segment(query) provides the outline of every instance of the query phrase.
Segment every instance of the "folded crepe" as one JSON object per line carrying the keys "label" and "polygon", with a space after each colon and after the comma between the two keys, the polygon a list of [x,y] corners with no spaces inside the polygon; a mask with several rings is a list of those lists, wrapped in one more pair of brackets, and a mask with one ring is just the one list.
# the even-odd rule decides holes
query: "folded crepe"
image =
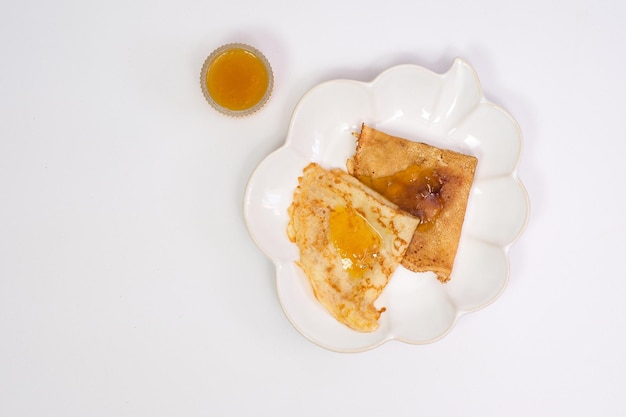
{"label": "folded crepe", "polygon": [[403,209],[421,220],[402,259],[402,265],[415,272],[433,271],[441,282],[447,282],[451,276],[460,238],[470,191],[478,161],[475,157],[390,135],[363,124],[357,143],[356,153],[347,162],[348,172],[369,187],[375,190]]}

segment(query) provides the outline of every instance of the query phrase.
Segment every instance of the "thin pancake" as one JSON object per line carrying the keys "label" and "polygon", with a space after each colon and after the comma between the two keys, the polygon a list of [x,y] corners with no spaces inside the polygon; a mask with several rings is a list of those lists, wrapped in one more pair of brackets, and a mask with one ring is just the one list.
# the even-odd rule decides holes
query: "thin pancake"
{"label": "thin pancake", "polygon": [[421,218],[422,222],[416,231],[402,261],[402,265],[415,272],[433,271],[441,282],[447,282],[450,278],[459,243],[469,195],[477,163],[475,157],[435,147],[430,145],[392,136],[364,125],[359,136],[355,155],[347,161],[348,172],[395,203],[401,208]]}
{"label": "thin pancake", "polygon": [[370,332],[378,328],[378,320],[382,310],[375,308],[374,303],[385,287],[394,270],[399,266],[403,255],[418,224],[418,219],[398,209],[395,205],[364,185],[346,172],[338,169],[327,170],[312,162],[304,170],[289,210],[288,237],[298,246],[300,253],[298,264],[307,275],[317,299],[338,321],[357,331]]}

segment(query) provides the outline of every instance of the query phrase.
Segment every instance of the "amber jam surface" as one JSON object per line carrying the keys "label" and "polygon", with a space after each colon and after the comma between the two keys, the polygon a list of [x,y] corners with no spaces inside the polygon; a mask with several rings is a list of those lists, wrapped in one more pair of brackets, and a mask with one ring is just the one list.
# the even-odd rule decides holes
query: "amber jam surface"
{"label": "amber jam surface", "polygon": [[368,186],[384,196],[402,209],[410,213],[421,220],[418,230],[426,230],[431,227],[443,208],[444,201],[440,193],[445,182],[435,170],[414,165],[410,165],[404,170],[389,176],[374,178],[367,176],[360,176],[359,180]]}
{"label": "amber jam surface", "polygon": [[356,278],[361,277],[364,271],[371,268],[376,262],[381,244],[381,236],[364,217],[353,208],[344,206],[340,206],[332,210],[330,214],[329,225],[329,238],[342,260],[343,268],[348,272],[351,277]]}
{"label": "amber jam surface", "polygon": [[207,100],[219,110],[226,109],[225,113],[232,112],[244,112],[262,104],[268,98],[273,82],[271,68],[263,55],[254,48],[241,44],[230,44],[216,50],[207,60],[203,68],[203,90],[207,96]]}

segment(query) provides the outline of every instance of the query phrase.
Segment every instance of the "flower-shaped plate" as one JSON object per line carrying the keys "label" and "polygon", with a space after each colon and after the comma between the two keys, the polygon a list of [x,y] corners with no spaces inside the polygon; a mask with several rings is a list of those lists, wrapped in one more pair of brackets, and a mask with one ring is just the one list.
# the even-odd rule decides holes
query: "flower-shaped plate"
{"label": "flower-shaped plate", "polygon": [[[285,144],[262,161],[251,176],[244,196],[244,214],[250,234],[259,247],[275,263],[277,293],[284,312],[295,328],[311,341],[329,350],[347,352],[368,350],[391,340],[420,344],[436,341],[448,333],[461,315],[482,308],[494,301],[506,287],[509,275],[508,249],[524,229],[530,211],[527,194],[516,173],[521,152],[522,138],[518,124],[507,112],[485,99],[476,72],[464,60],[457,58],[446,73],[438,74],[417,65],[399,65],[386,70],[372,81],[336,80],[320,84],[304,95],[293,112]],[[288,209],[302,169],[310,162],[316,162],[327,168],[345,168],[346,160],[355,152],[356,140],[353,133],[359,133],[362,122],[393,135],[476,156],[479,160],[469,200],[463,230],[451,279],[447,284],[441,284],[432,273],[415,273],[399,267],[375,304],[379,307],[385,306],[386,310],[381,316],[379,329],[371,333],[355,332],[335,320],[315,299],[308,279],[296,263],[299,258],[298,248],[287,238]]]}

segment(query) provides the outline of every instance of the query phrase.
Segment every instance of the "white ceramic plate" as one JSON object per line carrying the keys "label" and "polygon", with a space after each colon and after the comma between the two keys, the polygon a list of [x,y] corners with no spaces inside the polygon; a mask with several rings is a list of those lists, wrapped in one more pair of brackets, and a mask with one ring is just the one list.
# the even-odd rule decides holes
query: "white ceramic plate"
{"label": "white ceramic plate", "polygon": [[[506,286],[509,274],[508,248],[524,229],[529,211],[528,197],[516,174],[522,143],[520,130],[516,122],[508,113],[485,99],[476,73],[464,60],[456,58],[447,73],[438,74],[416,65],[403,65],[388,69],[371,82],[337,80],[319,84],[305,95],[294,110],[285,144],[262,161],[250,178],[244,198],[244,214],[250,234],[260,248],[275,263],[277,293],[285,314],[298,331],[315,343],[330,350],[348,352],[368,350],[392,339],[417,344],[434,342],[449,332],[460,315],[482,308],[495,300]],[[312,160],[328,168],[345,168],[346,160],[354,153],[356,141],[351,133],[360,131],[362,122],[390,134],[477,156],[479,161],[469,201],[462,235],[451,279],[448,284],[440,284],[432,273],[414,273],[399,267],[376,304],[388,308],[381,316],[379,329],[371,334],[358,333],[337,322],[316,300],[306,277],[294,262],[299,258],[298,248],[288,240],[286,233],[288,219],[287,210],[303,168]]]}

